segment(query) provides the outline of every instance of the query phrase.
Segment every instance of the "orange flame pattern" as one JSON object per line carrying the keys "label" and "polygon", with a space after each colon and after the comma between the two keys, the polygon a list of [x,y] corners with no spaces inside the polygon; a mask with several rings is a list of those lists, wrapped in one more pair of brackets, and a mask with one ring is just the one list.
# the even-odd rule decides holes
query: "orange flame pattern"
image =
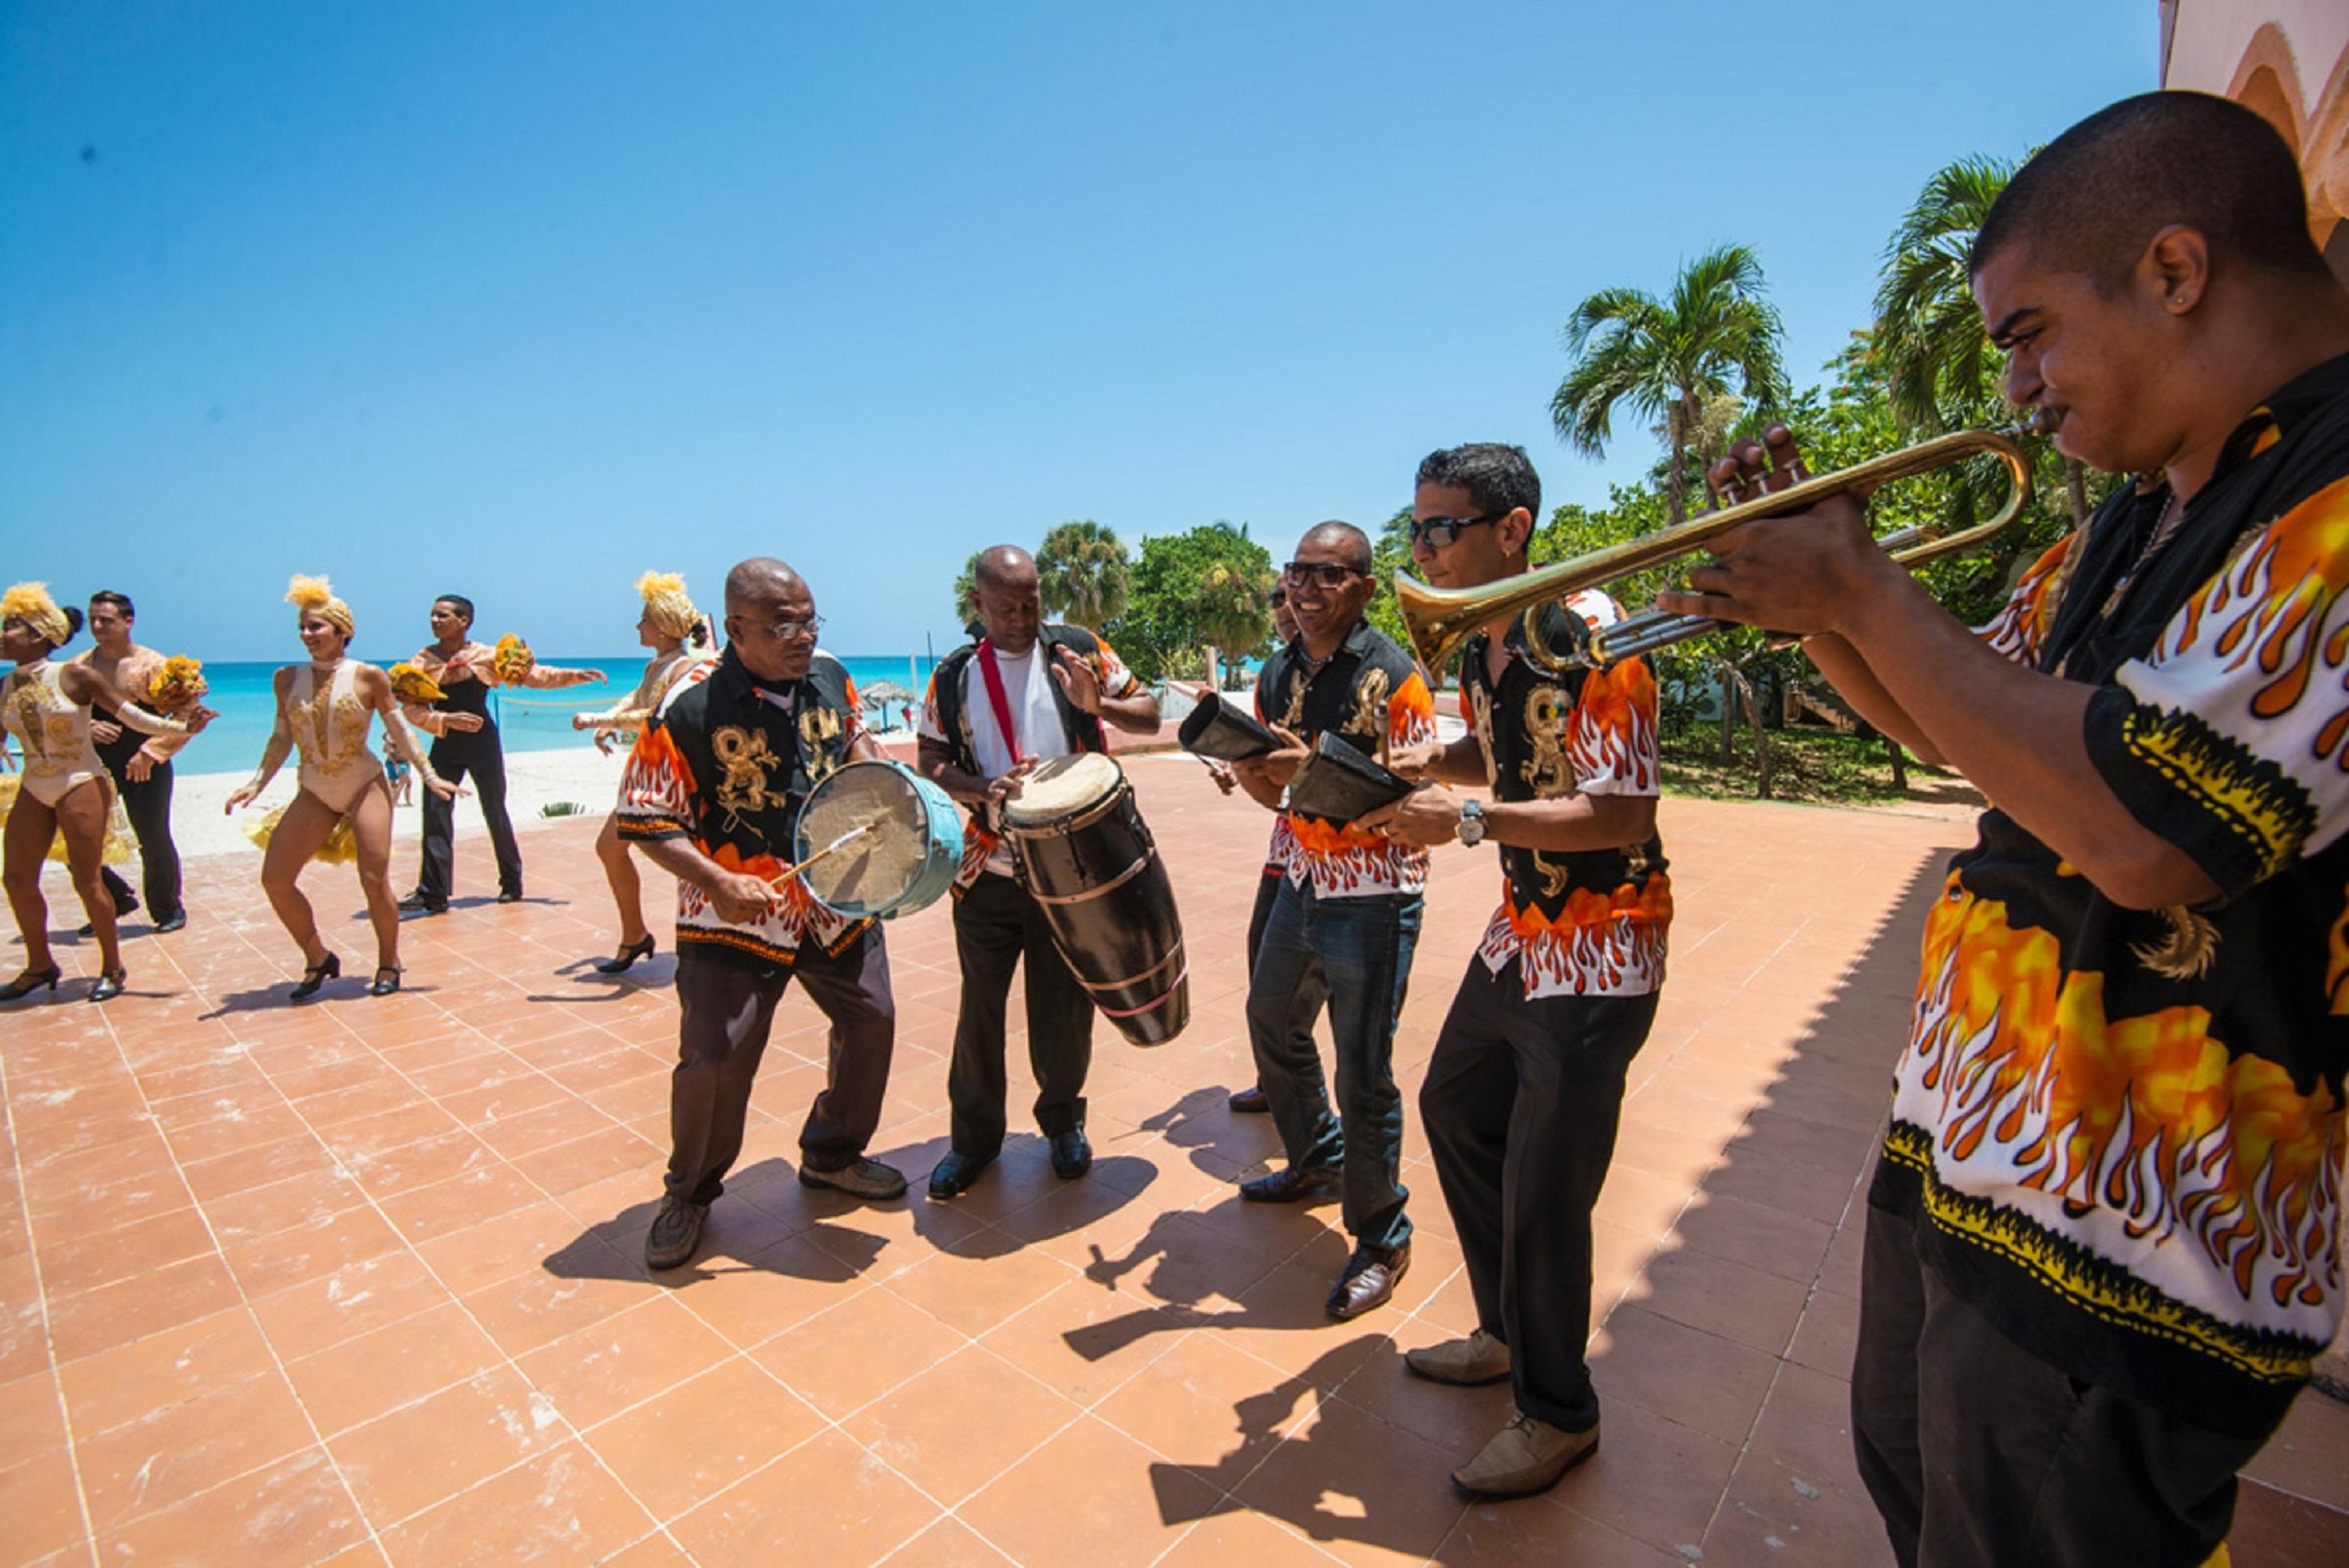
{"label": "orange flame pattern", "polygon": [[1660,989],[1664,978],[1667,933],[1673,910],[1668,877],[1658,872],[1639,887],[1627,882],[1610,893],[1572,889],[1555,920],[1533,907],[1519,908],[1505,878],[1503,898],[1480,944],[1479,956],[1495,975],[1514,957],[1518,960],[1521,979],[1527,997],[1557,995],[1636,995]]}
{"label": "orange flame pattern", "polygon": [[[1324,898],[1421,892],[1426,883],[1427,851],[1381,834],[1289,814],[1287,820],[1292,838],[1288,873],[1300,886],[1309,882],[1317,895]],[[1424,743],[1436,738],[1434,699],[1424,679],[1414,668],[1388,700],[1387,750]]]}
{"label": "orange flame pattern", "polygon": [[2329,1338],[2339,1269],[2334,1253],[2344,1107],[2326,1087],[2302,1093],[2282,1066],[2211,1038],[2205,1009],[2177,1006],[2140,1017],[2107,1018],[2101,974],[2063,970],[2056,937],[2044,930],[2010,927],[2004,905],[1964,893],[1953,874],[1927,926],[1911,1046],[1901,1068],[1896,1119],[1934,1130],[1933,1174],[1944,1188],[1998,1202],[2041,1229],[2120,1266],[2163,1295],[2229,1326]]}

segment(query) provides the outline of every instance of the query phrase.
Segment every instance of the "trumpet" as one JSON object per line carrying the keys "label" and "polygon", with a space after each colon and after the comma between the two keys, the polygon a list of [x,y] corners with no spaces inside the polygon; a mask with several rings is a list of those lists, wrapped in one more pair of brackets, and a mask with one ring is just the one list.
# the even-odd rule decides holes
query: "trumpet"
{"label": "trumpet", "polygon": [[1525,614],[1528,644],[1537,660],[1555,667],[1576,665],[1595,669],[1723,627],[1715,618],[1651,611],[1590,632],[1574,616],[1575,645],[1557,648],[1541,638],[1537,613],[1544,605],[1705,549],[1718,537],[1748,522],[1798,511],[1849,490],[1866,491],[1979,456],[1995,456],[2006,469],[2010,493],[1991,519],[1948,533],[1930,525],[1899,529],[1877,541],[1897,562],[1911,567],[1982,543],[2010,525],[2031,499],[2030,464],[2017,438],[2048,432],[2034,420],[2012,427],[1951,433],[1633,539],[1499,582],[1457,589],[1436,589],[1398,572],[1393,584],[1415,654],[1429,672],[1439,672],[1475,631],[1506,616]]}

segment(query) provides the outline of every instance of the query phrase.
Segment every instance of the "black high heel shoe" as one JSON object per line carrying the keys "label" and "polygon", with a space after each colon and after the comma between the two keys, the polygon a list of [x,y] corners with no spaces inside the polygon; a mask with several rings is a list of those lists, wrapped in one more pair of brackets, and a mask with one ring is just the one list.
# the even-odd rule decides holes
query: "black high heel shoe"
{"label": "black high heel shoe", "polygon": [[61,977],[59,966],[53,965],[40,971],[26,970],[5,987],[0,987],[0,1001],[16,1001],[45,986],[53,992]]}
{"label": "black high heel shoe", "polygon": [[396,965],[378,965],[368,991],[369,995],[378,997],[393,995],[399,991],[404,969]]}
{"label": "black high heel shoe", "polygon": [[120,995],[127,982],[127,970],[119,967],[102,972],[98,979],[88,995],[87,1000],[92,1004],[104,1002]]}
{"label": "black high heel shoe", "polygon": [[614,958],[597,962],[595,965],[595,972],[615,976],[627,972],[639,958],[650,959],[655,954],[655,938],[648,934],[636,942],[623,947]]}
{"label": "black high heel shoe", "polygon": [[305,968],[303,980],[291,989],[290,999],[296,1002],[307,1000],[317,993],[327,980],[340,977],[339,955],[330,953],[323,962]]}

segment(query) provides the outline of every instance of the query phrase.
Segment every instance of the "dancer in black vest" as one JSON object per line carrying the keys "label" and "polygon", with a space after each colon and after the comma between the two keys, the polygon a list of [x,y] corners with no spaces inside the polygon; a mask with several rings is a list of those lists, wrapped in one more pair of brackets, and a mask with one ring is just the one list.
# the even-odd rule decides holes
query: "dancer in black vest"
{"label": "dancer in black vest", "polygon": [[[98,754],[113,779],[140,849],[145,905],[156,933],[172,933],[185,926],[180,859],[170,828],[174,774],[171,759],[188,740],[186,736],[145,736],[122,724],[119,714],[101,706],[93,707],[91,731]],[[96,667],[125,693],[139,696],[163,663],[163,655],[134,641],[135,608],[128,595],[107,590],[90,596],[87,624],[96,646],[71,662]],[[101,873],[120,919],[140,907],[140,898],[110,866]]]}
{"label": "dancer in black vest", "polygon": [[[521,856],[505,803],[506,781],[499,729],[488,708],[490,689],[503,683],[544,689],[605,681],[602,672],[535,665],[509,682],[495,671],[493,648],[469,639],[475,612],[471,600],[453,593],[435,600],[429,619],[436,642],[419,652],[411,661],[447,694],[429,704],[406,704],[406,715],[418,728],[436,737],[429,757],[438,774],[456,785],[471,779],[496,855],[501,903],[518,902],[523,896]],[[437,914],[446,911],[453,884],[453,802],[428,792],[422,805],[422,842],[419,881],[414,892],[399,903],[402,910]]]}
{"label": "dancer in black vest", "polygon": [[1103,720],[1133,734],[1155,734],[1160,709],[1104,641],[1081,627],[1042,624],[1037,568],[1026,551],[998,545],[978,557],[974,594],[986,635],[947,655],[933,674],[919,733],[918,764],[923,773],[971,809],[964,862],[955,888],[954,924],[963,978],[950,1075],[951,1150],[929,1177],[931,1199],[957,1197],[996,1159],[1006,1131],[1005,1015],[1012,973],[1025,956],[1029,1055],[1040,1088],[1034,1115],[1050,1141],[1053,1169],[1065,1180],[1082,1176],[1091,1167],[1081,1094],[1090,1059],[1093,1004],[1052,944],[1039,905],[1014,877],[995,815],[1038,761],[1105,748]]}

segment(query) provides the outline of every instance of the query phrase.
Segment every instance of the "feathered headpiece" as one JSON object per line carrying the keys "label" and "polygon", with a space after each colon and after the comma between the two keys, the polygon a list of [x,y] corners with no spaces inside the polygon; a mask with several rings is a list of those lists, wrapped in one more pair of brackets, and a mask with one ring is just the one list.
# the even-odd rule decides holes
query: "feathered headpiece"
{"label": "feathered headpiece", "polygon": [[347,604],[334,594],[328,578],[296,575],[291,580],[285,599],[305,612],[314,614],[336,626],[347,639],[355,631],[355,620]]}
{"label": "feathered headpiece", "polygon": [[25,582],[9,586],[0,597],[0,619],[22,619],[54,646],[65,645],[73,635],[73,624],[47,591],[45,583]]}
{"label": "feathered headpiece", "polygon": [[702,614],[688,595],[682,574],[647,572],[639,577],[636,585],[653,625],[664,634],[688,640],[702,622]]}

